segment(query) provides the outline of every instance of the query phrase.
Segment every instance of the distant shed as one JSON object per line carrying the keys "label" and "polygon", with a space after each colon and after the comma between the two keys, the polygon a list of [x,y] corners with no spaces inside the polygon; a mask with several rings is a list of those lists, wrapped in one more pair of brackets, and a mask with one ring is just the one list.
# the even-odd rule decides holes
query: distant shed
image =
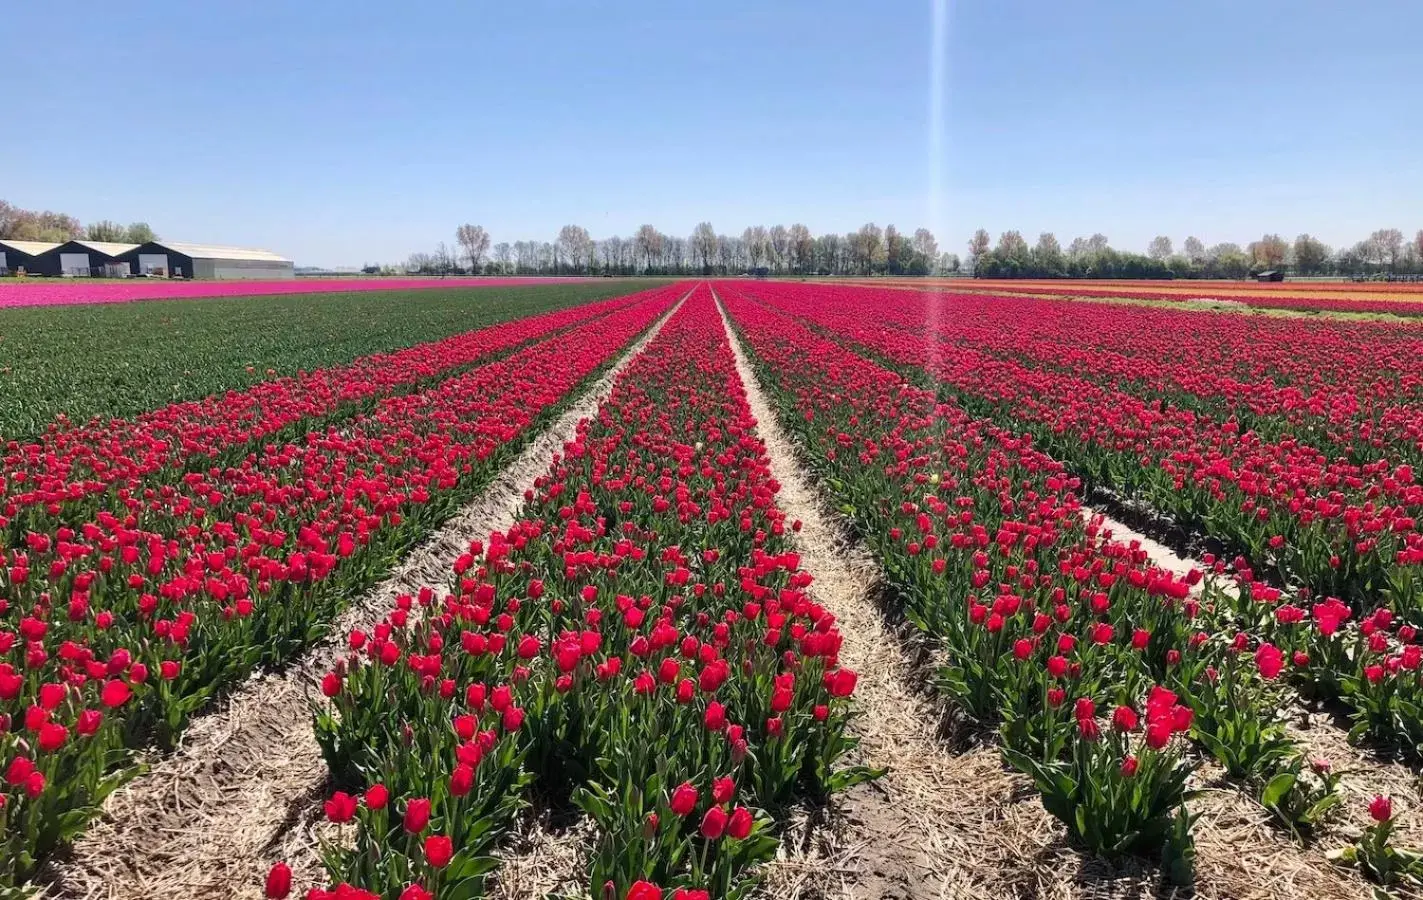
{"label": "distant shed", "polygon": [[54,246],[37,256],[35,273],[53,276],[71,276],[75,277],[104,276],[115,277],[128,274],[127,266],[118,261],[118,256],[135,248],[136,244],[79,240],[71,240]]}
{"label": "distant shed", "polygon": [[55,242],[50,242],[15,240],[0,240],[0,274],[13,274],[23,268],[27,274],[36,272],[36,260],[42,254],[60,245]]}
{"label": "distant shed", "polygon": [[1268,270],[1258,273],[1256,277],[1258,282],[1284,282],[1284,270]]}
{"label": "distant shed", "polygon": [[295,278],[294,265],[292,261],[270,251],[172,241],[151,241],[135,247],[123,254],[120,260],[129,264],[133,275],[191,278],[209,280],[278,280]]}

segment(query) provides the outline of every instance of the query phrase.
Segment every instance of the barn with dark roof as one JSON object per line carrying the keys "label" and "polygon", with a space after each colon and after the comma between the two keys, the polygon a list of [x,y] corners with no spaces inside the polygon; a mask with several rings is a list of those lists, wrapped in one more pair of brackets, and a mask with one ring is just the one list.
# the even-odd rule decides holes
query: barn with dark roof
{"label": "barn with dark roof", "polygon": [[132,248],[118,257],[118,262],[127,263],[131,274],[141,276],[176,277],[210,280],[239,280],[248,279],[271,280],[291,279],[295,277],[293,261],[266,250],[161,240],[150,241]]}

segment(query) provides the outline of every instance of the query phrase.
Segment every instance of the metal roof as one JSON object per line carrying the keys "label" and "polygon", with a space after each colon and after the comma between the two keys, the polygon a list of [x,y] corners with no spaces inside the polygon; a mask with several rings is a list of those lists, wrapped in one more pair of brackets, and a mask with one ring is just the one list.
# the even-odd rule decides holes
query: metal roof
{"label": "metal roof", "polygon": [[268,250],[209,245],[171,241],[152,241],[153,244],[192,258],[209,259],[222,259],[279,262],[288,263],[292,261]]}
{"label": "metal roof", "polygon": [[25,254],[35,256],[54,248],[60,246],[59,242],[53,242],[18,240],[0,239],[0,246],[4,246]]}
{"label": "metal roof", "polygon": [[71,242],[109,256],[116,256],[140,246],[135,243],[93,241],[82,239],[76,239]]}

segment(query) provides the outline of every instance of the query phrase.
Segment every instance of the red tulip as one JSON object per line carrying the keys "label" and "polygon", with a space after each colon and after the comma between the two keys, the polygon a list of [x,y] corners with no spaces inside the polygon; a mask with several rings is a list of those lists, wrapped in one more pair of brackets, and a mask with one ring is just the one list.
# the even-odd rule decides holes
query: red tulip
{"label": "red tulip", "polygon": [[1261,645],[1255,652],[1255,661],[1261,676],[1268,680],[1274,680],[1282,671],[1284,663],[1284,655],[1282,650],[1270,644],[1266,643]]}
{"label": "red tulip", "polygon": [[69,738],[69,730],[64,726],[54,723],[48,723],[39,728],[38,739],[39,750],[48,753],[62,748]]}
{"label": "red tulip", "polygon": [[417,798],[409,801],[404,815],[403,824],[404,830],[411,834],[419,834],[425,829],[429,821],[431,812],[431,800],[424,798]]}
{"label": "red tulip", "polygon": [[358,803],[356,798],[338,790],[324,803],[324,810],[327,817],[331,822],[339,824],[351,821],[355,815]]}
{"label": "red tulip", "polygon": [[689,782],[684,782],[674,790],[669,803],[670,808],[676,815],[684,817],[690,814],[696,807],[698,796],[696,788]]}
{"label": "red tulip", "polygon": [[650,882],[639,880],[633,884],[626,895],[625,900],[662,900],[662,890]]}
{"label": "red tulip", "polygon": [[727,834],[732,838],[738,840],[744,839],[749,835],[754,823],[752,814],[747,808],[738,806],[732,812],[727,825]]}
{"label": "red tulip", "polygon": [[389,793],[387,788],[382,784],[377,783],[366,791],[363,799],[368,809],[375,810],[383,809],[387,805],[389,798]]}
{"label": "red tulip", "polygon": [[700,827],[701,834],[707,839],[712,840],[720,838],[726,829],[728,817],[725,811],[719,806],[712,806],[706,811]]}
{"label": "red tulip", "polygon": [[1392,818],[1392,810],[1391,799],[1384,795],[1376,795],[1369,804],[1368,809],[1370,816],[1377,822],[1381,823],[1387,821]]}
{"label": "red tulip", "polygon": [[283,862],[277,862],[270,870],[267,876],[265,884],[265,897],[269,900],[284,900],[291,892],[292,873],[288,865]]}
{"label": "red tulip", "polygon": [[128,684],[120,680],[114,679],[106,682],[101,692],[101,701],[104,706],[111,708],[122,706],[131,697],[132,692]]}
{"label": "red tulip", "polygon": [[841,668],[832,673],[828,678],[828,689],[831,696],[839,698],[848,697],[854,693],[858,678],[857,673],[849,669]]}
{"label": "red tulip", "polygon": [[424,856],[431,866],[438,869],[443,868],[449,864],[453,856],[453,846],[452,841],[449,837],[441,835],[430,835],[424,840]]}

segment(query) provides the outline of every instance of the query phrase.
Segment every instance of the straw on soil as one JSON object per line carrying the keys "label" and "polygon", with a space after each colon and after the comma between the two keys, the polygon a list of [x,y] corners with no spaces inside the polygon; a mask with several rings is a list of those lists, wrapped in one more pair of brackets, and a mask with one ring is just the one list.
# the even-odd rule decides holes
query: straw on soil
{"label": "straw on soil", "polygon": [[[1353,840],[1362,829],[1372,823],[1366,810],[1369,800],[1380,794],[1392,797],[1395,820],[1394,843],[1413,848],[1423,847],[1423,799],[1420,795],[1419,776],[1413,768],[1397,760],[1383,757],[1369,748],[1350,744],[1347,734],[1347,723],[1331,711],[1311,708],[1299,701],[1290,705],[1286,715],[1287,731],[1310,759],[1327,759],[1342,776],[1340,788],[1346,802],[1317,835],[1315,841],[1319,853]],[[1181,575],[1190,568],[1207,569],[1202,562],[1179,554],[1117,520],[1093,510],[1118,542],[1137,542],[1155,565]]]}
{"label": "straw on soil", "polygon": [[1259,900],[1282,897],[1334,900],[1369,897],[1369,888],[1356,877],[1330,866],[1319,851],[1301,850],[1268,824],[1268,813],[1232,788],[1212,791],[1197,801],[1197,880],[1192,890],[1162,886],[1156,869],[1130,861],[1113,865],[1069,847],[1064,829],[1046,813],[1027,779],[1004,768],[994,741],[981,735],[955,735],[958,747],[939,735],[946,711],[922,688],[930,674],[922,661],[933,656],[890,625],[873,602],[882,574],[861,544],[849,537],[844,521],[822,502],[760,389],[745,352],[727,323],[740,375],[780,489],[776,502],[803,526],[796,537],[804,568],[815,576],[811,593],[838,618],[844,639],[840,661],[860,674],[855,696],[860,716],[853,727],[861,742],[855,762],[889,769],[885,777],[835,798],[828,810],[815,811],[790,830],[779,858],[769,867],[763,893],[774,898],[925,900],[984,898],[1100,898],[1195,897],[1204,900]]}
{"label": "straw on soil", "polygon": [[618,375],[681,306],[679,301],[549,428],[539,434],[481,495],[401,563],[391,576],[351,606],[332,630],[333,637],[299,663],[279,673],[259,673],[232,694],[220,708],[193,721],[173,755],[150,759],[151,769],[109,798],[102,816],[75,845],[66,859],[56,861],[46,874],[45,896],[113,900],[259,897],[267,869],[277,858],[291,862],[298,885],[325,884],[319,858],[320,808],[329,775],[310,727],[310,698],[319,696],[319,680],[342,653],[345,634],[354,627],[369,627],[390,609],[396,596],[447,584],[450,564],[474,539],[511,526],[535,478],[544,472],[552,455],[574,436],[578,422],[594,414]]}

